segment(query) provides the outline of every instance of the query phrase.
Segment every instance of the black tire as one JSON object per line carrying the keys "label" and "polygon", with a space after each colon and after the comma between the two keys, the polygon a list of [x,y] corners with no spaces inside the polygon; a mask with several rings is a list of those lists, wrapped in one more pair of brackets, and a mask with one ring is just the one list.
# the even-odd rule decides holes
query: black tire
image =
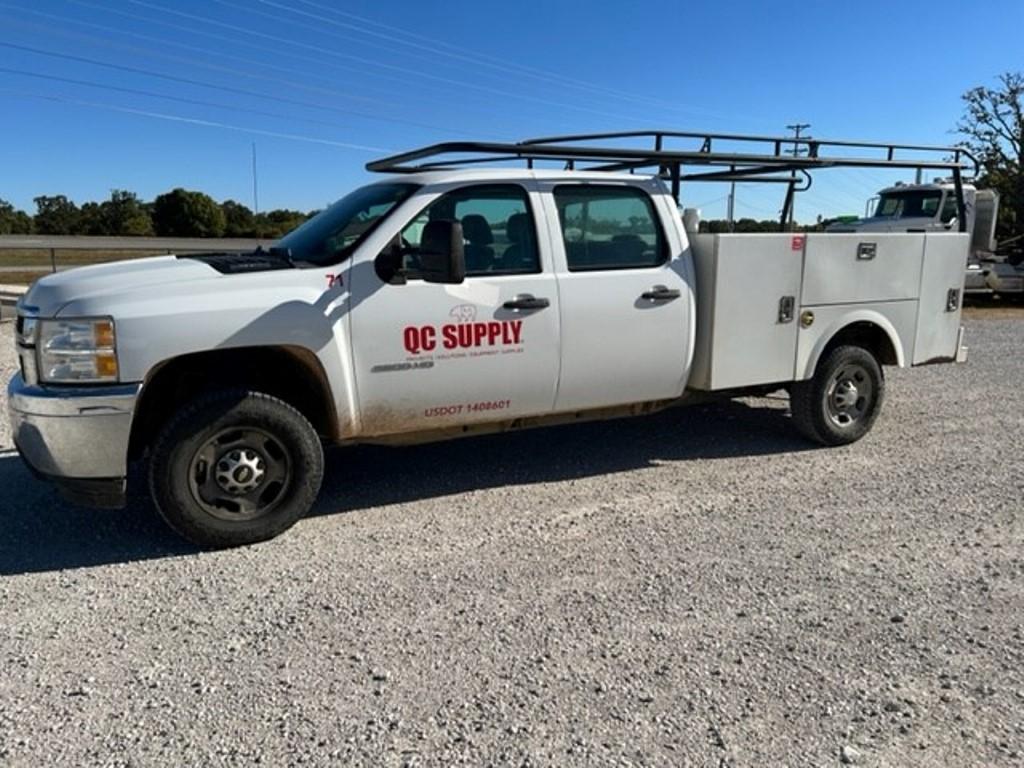
{"label": "black tire", "polygon": [[884,378],[880,364],[871,352],[858,346],[839,346],[826,355],[818,364],[812,379],[792,384],[790,398],[793,421],[799,432],[811,440],[830,447],[856,442],[871,430],[884,400]]}
{"label": "black tire", "polygon": [[323,473],[323,450],[315,429],[303,415],[287,403],[263,393],[237,390],[211,393],[188,404],[159,431],[149,461],[150,494],[161,516],[176,533],[205,549],[237,546],[270,539],[287,530],[310,509],[319,491]]}

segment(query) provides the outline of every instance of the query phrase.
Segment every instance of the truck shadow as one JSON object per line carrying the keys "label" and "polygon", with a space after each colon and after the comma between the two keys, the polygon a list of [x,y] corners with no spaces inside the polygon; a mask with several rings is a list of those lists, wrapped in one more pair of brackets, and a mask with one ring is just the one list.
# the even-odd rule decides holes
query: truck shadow
{"label": "truck shadow", "polygon": [[[563,481],[637,469],[663,461],[687,461],[776,454],[807,450],[812,446],[795,435],[785,409],[732,401],[669,411],[645,417],[557,427],[409,447],[362,446],[328,451],[324,486],[311,515],[339,514],[491,487]],[[130,504],[123,510],[93,510],[67,504],[49,485],[34,479],[13,451],[0,456],[0,575],[43,572],[192,554],[200,551],[176,537],[164,525],[147,499],[144,481],[136,477],[129,488]]]}

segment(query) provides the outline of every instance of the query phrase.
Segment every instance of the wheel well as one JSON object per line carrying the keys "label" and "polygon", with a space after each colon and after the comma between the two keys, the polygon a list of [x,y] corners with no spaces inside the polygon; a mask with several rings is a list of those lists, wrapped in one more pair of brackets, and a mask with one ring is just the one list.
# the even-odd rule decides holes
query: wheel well
{"label": "wheel well", "polygon": [[331,392],[325,372],[316,356],[305,348],[286,346],[247,347],[199,352],[177,357],[160,364],[146,377],[133,420],[128,457],[135,458],[140,456],[169,417],[184,404],[202,393],[224,388],[242,388],[266,393],[284,400],[302,413],[322,437],[337,438],[337,417]]}
{"label": "wheel well", "polygon": [[882,365],[899,365],[898,356],[895,348],[887,332],[876,324],[868,321],[859,321],[845,327],[833,336],[822,351],[819,360],[823,359],[834,349],[840,346],[849,345],[861,347],[872,353]]}

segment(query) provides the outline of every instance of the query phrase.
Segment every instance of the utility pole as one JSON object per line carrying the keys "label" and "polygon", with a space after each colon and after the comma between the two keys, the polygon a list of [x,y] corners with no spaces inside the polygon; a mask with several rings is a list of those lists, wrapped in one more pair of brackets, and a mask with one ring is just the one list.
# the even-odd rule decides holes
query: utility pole
{"label": "utility pole", "polygon": [[[783,211],[783,220],[788,216],[788,223],[791,228],[795,220],[795,211],[794,188],[796,181],[796,170],[792,170],[791,175],[792,181],[787,192],[786,202]],[[801,135],[804,130],[810,127],[810,124],[802,123],[789,124],[785,127],[794,133],[794,139],[792,155],[797,158],[808,151],[801,148],[798,140],[803,137]],[[784,220],[782,223],[784,227],[786,223]]]}
{"label": "utility pole", "polygon": [[730,192],[728,198],[728,211],[727,215],[729,231],[734,232],[735,193],[736,189],[736,184],[734,180],[730,186]]}
{"label": "utility pole", "polygon": [[254,213],[259,214],[258,199],[257,163],[256,148],[256,144],[254,140],[252,143],[252,174]]}

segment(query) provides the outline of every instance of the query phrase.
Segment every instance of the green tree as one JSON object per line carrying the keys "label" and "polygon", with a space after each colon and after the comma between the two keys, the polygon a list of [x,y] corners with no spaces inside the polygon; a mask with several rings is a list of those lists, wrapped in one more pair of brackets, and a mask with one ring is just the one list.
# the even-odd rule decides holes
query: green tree
{"label": "green tree", "polygon": [[1024,74],[1007,72],[998,77],[998,85],[993,88],[979,86],[964,93],[965,111],[956,129],[967,138],[961,144],[977,155],[985,170],[979,180],[981,185],[991,187],[1000,193],[1000,212],[997,232],[1000,240],[1024,233]]}
{"label": "green tree", "polygon": [[278,209],[256,215],[256,233],[259,238],[274,239],[279,238],[306,221],[308,216],[300,211]]}
{"label": "green tree", "polygon": [[124,190],[113,189],[111,193],[110,199],[100,205],[101,216],[106,234],[125,236],[150,236],[154,234],[154,229],[149,210],[139,200],[135,193]]}
{"label": "green tree", "polygon": [[255,216],[251,210],[245,205],[229,199],[221,204],[221,208],[224,214],[226,223],[225,237],[255,237],[257,233]]}
{"label": "green tree", "polygon": [[40,196],[33,199],[37,207],[37,212],[34,218],[34,228],[37,233],[49,235],[65,235],[78,234],[80,226],[80,212],[77,206],[63,195]]}
{"label": "green tree", "polygon": [[103,218],[101,205],[95,202],[90,201],[83,204],[80,209],[79,213],[78,234],[93,236],[107,235],[110,234],[107,230],[106,225]]}
{"label": "green tree", "polygon": [[177,237],[223,237],[226,227],[225,214],[219,205],[210,197],[203,193],[178,188],[159,196],[153,201],[152,216],[153,227],[157,235]]}
{"label": "green tree", "polygon": [[14,208],[14,206],[0,198],[0,235],[15,234],[32,234],[32,218],[25,212]]}
{"label": "green tree", "polygon": [[780,223],[776,220],[756,220],[749,218],[741,218],[735,221],[732,230],[727,220],[700,220],[699,231],[703,233],[728,233],[732,231],[739,233],[780,232]]}

